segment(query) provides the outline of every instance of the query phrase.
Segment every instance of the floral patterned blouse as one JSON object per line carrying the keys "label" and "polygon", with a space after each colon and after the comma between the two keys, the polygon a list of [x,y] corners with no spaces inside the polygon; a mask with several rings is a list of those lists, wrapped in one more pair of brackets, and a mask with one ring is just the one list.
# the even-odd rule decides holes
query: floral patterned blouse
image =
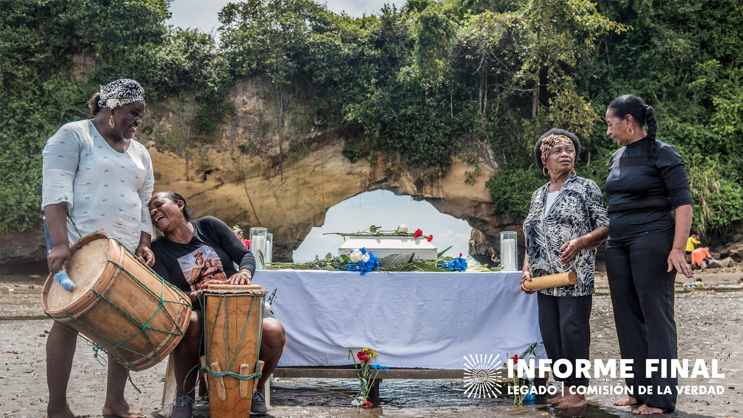
{"label": "floral patterned blouse", "polygon": [[529,213],[524,223],[524,230],[529,268],[533,278],[546,275],[571,271],[576,272],[577,280],[574,285],[540,290],[541,294],[563,297],[574,297],[594,294],[594,277],[596,248],[584,249],[566,266],[559,261],[562,253],[559,248],[570,240],[587,234],[599,227],[609,225],[609,220],[601,191],[595,182],[572,174],[565,182],[552,206],[546,211],[546,200],[551,181],[536,190],[532,196]]}

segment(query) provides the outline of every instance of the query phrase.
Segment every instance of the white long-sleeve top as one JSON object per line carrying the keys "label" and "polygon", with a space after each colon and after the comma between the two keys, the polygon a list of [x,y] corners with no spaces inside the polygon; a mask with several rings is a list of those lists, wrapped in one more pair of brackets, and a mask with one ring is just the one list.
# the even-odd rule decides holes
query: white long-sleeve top
{"label": "white long-sleeve top", "polygon": [[105,231],[133,251],[137,249],[141,232],[152,233],[152,225],[148,209],[154,185],[154,179],[151,158],[146,148],[132,139],[126,152],[121,153],[113,149],[103,138],[89,119],[64,124],[47,142],[42,153],[43,161],[42,209],[49,205],[66,202],[68,211],[67,229],[70,246],[86,234],[99,230]]}

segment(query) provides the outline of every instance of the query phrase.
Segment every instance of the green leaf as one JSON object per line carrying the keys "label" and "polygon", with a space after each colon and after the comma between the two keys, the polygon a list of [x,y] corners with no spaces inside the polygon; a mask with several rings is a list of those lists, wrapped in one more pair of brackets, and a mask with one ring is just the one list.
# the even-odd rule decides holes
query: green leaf
{"label": "green leaf", "polygon": [[332,252],[331,254],[330,252],[326,254],[325,259],[326,260],[330,260],[334,257],[332,257]]}
{"label": "green leaf", "polygon": [[332,264],[327,264],[326,266],[326,270],[329,271],[334,272],[336,270],[335,267],[334,268]]}
{"label": "green leaf", "polygon": [[450,249],[453,247],[451,246],[448,247],[442,251],[437,254],[437,258],[439,258]]}

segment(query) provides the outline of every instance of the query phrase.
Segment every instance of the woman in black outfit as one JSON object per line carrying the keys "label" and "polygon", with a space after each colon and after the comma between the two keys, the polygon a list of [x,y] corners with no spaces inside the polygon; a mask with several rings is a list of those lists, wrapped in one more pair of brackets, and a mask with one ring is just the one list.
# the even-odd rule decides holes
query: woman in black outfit
{"label": "woman in black outfit", "polygon": [[[255,260],[251,253],[226,224],[217,218],[208,216],[192,220],[192,212],[181,195],[174,192],[158,192],[153,195],[149,205],[152,222],[163,234],[151,243],[155,261],[154,270],[166,280],[191,296],[194,306],[190,323],[185,335],[173,352],[177,387],[181,393],[177,396],[171,418],[189,418],[193,417],[194,389],[197,374],[192,370],[198,363],[202,335],[203,311],[195,292],[211,283],[250,284],[255,270]],[[282,324],[274,318],[264,317],[259,358],[265,362],[262,376],[258,379],[257,389],[253,395],[250,415],[267,415],[263,391],[265,383],[279,361],[286,343],[286,335]],[[194,269],[198,270],[197,275],[192,274]]]}
{"label": "woman in black outfit", "polygon": [[[606,112],[607,134],[622,147],[611,156],[605,189],[610,199],[609,212],[610,224],[606,255],[607,269],[618,336],[622,358],[633,360],[634,377],[625,380],[632,393],[628,398],[615,402],[615,405],[639,405],[634,414],[656,414],[675,409],[677,378],[662,378],[659,370],[646,379],[646,362],[647,358],[671,360],[677,358],[676,329],[674,318],[674,279],[677,271],[691,278],[693,273],[685,260],[685,247],[692,220],[692,202],[687,175],[682,158],[673,147],[655,138],[657,127],[653,109],[637,96],[623,95],[611,102]],[[653,394],[640,393],[639,387],[652,387]],[[670,363],[666,371],[670,377]],[[664,394],[667,386],[671,394]]]}

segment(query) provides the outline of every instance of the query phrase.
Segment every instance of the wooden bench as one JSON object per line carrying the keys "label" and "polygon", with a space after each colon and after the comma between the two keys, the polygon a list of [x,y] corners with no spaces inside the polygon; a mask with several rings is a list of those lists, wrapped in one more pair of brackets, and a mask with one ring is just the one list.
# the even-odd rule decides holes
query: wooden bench
{"label": "wooden bench", "polygon": [[[369,399],[375,407],[380,404],[379,391],[379,384],[386,379],[464,379],[466,370],[460,369],[427,369],[405,368],[391,368],[382,370],[376,370],[377,374],[369,394]],[[311,367],[283,367],[275,369],[272,376],[280,378],[325,378],[358,380],[357,370],[353,365],[347,366],[337,366],[327,367],[323,366]],[[505,385],[510,384],[512,380],[506,376],[506,369],[501,368],[496,371],[496,380]],[[534,380],[536,386],[546,386],[548,378],[538,378]],[[266,390],[266,394],[270,394],[270,390]],[[266,397],[268,406],[268,395]],[[540,374],[537,369],[537,376]]]}

